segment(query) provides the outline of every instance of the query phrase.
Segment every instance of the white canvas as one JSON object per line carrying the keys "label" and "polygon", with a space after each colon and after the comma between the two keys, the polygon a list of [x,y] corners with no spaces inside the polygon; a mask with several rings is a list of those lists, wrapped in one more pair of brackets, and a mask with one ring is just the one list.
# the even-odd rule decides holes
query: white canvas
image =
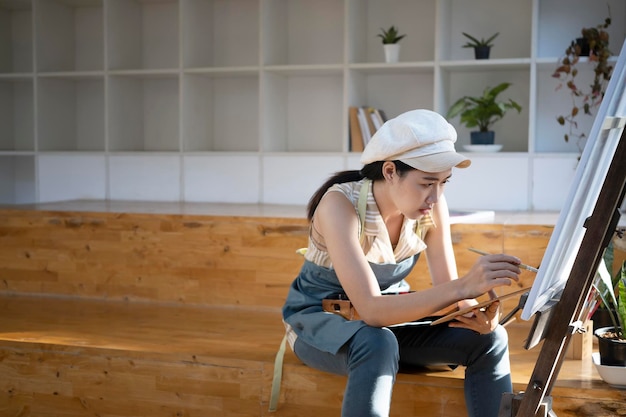
{"label": "white canvas", "polygon": [[585,233],[584,222],[592,213],[626,122],[626,41],[623,46],[602,103],[598,111],[565,204],[559,216],[540,267],[521,316],[523,320],[528,320],[561,291],[565,286]]}

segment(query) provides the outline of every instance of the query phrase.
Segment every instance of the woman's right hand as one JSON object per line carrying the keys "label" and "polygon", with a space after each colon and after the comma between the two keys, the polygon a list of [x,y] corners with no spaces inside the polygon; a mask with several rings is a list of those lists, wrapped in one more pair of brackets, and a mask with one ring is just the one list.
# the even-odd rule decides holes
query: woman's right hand
{"label": "woman's right hand", "polygon": [[499,286],[510,285],[514,282],[519,281],[519,275],[521,271],[518,266],[522,261],[518,258],[510,255],[502,254],[491,254],[480,257],[465,276],[462,279],[468,284],[467,287],[471,293],[467,298],[475,298]]}

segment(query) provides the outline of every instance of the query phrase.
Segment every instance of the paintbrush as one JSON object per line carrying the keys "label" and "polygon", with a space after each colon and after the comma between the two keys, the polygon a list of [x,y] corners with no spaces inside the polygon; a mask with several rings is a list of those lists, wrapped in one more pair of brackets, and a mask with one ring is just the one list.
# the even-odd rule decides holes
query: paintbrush
{"label": "paintbrush", "polygon": [[[523,269],[529,270],[529,271],[537,273],[538,269],[528,265],[522,263],[518,265],[517,266]],[[490,253],[478,249],[472,248],[467,248],[471,251],[481,255],[490,255]]]}

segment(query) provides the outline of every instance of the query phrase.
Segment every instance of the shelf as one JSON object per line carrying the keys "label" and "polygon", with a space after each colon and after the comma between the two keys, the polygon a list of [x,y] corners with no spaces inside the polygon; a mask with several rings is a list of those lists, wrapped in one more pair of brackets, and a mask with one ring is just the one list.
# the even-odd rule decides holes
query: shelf
{"label": "shelf", "polygon": [[141,78],[149,78],[153,79],[158,78],[172,78],[178,76],[179,72],[177,69],[137,69],[133,70],[111,70],[107,73],[112,76],[119,76]]}
{"label": "shelf", "polygon": [[562,0],[540,0],[538,7],[538,19],[537,36],[542,42],[538,42],[537,53],[537,58],[554,57],[562,56],[572,40],[581,36],[581,29],[592,27],[602,24],[609,15],[609,7],[613,23],[606,29],[609,34],[610,45],[614,53],[619,53],[624,38],[626,21],[626,3],[622,0],[609,0],[593,3],[588,0],[568,0],[566,9],[567,13],[564,13],[564,6]]}
{"label": "shelf", "polygon": [[434,71],[435,65],[433,61],[425,61],[423,62],[409,62],[387,63],[360,63],[348,65],[348,68],[352,70],[367,74],[409,74],[418,72],[427,73],[431,73]]}
{"label": "shelf", "polygon": [[[566,143],[563,136],[569,131],[568,127],[559,125],[556,119],[561,115],[567,114],[571,111],[572,102],[566,86],[558,89],[559,80],[552,77],[555,67],[547,69],[541,69],[537,71],[537,83],[536,87],[537,101],[537,109],[535,139],[535,152],[542,153],[556,152],[580,154],[583,149],[579,149],[578,140],[573,137]],[[588,135],[598,109],[594,108],[592,116],[586,115],[581,111],[577,118],[578,127],[576,131]],[[581,85],[592,84],[593,74],[591,67],[579,65],[579,72],[576,78]],[[584,142],[579,145],[584,146]],[[583,105],[579,102],[579,106]]]}
{"label": "shelf", "polygon": [[442,0],[441,5],[441,18],[439,29],[441,49],[440,56],[443,61],[460,61],[474,59],[474,49],[462,47],[469,41],[462,33],[467,33],[479,39],[487,39],[496,33],[500,33],[494,40],[490,55],[490,59],[512,59],[527,58],[531,56],[532,25],[532,17],[533,1],[495,0],[476,0],[469,2],[462,0]]}
{"label": "shelf", "polygon": [[108,184],[110,189],[109,198],[115,200],[156,201],[179,201],[181,197],[181,157],[177,154],[158,154],[113,155],[108,158],[109,168]]}
{"label": "shelf", "polygon": [[185,69],[183,73],[190,74],[208,74],[215,78],[222,76],[226,77],[258,75],[260,68],[259,66],[249,66],[244,67],[201,67]]}
{"label": "shelf", "polygon": [[31,151],[35,149],[33,112],[33,83],[32,79],[19,78],[13,79],[0,79],[0,151]]}
{"label": "shelf", "polygon": [[57,201],[81,199],[86,200],[103,200],[107,198],[106,166],[107,162],[105,157],[101,152],[91,153],[86,152],[76,153],[63,153],[42,153],[37,158],[37,169],[39,181],[39,200],[44,201]]}
{"label": "shelf", "polygon": [[298,75],[302,76],[311,75],[341,75],[343,72],[343,65],[335,64],[329,64],[327,65],[276,65],[263,67],[263,71],[287,76],[292,75]]}
{"label": "shelf", "polygon": [[[513,110],[507,112],[504,117],[495,123],[492,127],[496,136],[496,143],[503,144],[503,152],[528,152],[530,97],[529,99],[530,79],[529,71],[520,69],[504,70],[499,68],[489,71],[472,71],[468,72],[450,71],[443,74],[445,88],[444,103],[443,108],[447,110],[451,104],[463,96],[480,96],[486,87],[493,87],[504,82],[510,82],[511,86],[500,94],[499,99],[505,100],[510,98],[520,104],[523,110],[519,113]],[[469,144],[470,129],[459,125],[458,116],[450,121],[457,128],[458,138],[457,144],[460,146]]]}
{"label": "shelf", "polygon": [[[536,61],[536,67],[540,70],[550,70],[554,71],[555,70],[560,59],[560,57],[553,57],[549,58],[538,58]],[[577,65],[583,66],[591,66],[592,64],[587,57],[580,57]],[[617,56],[613,56],[608,59],[608,62],[614,65],[617,61]]]}
{"label": "shelf", "polygon": [[178,76],[164,75],[159,76],[112,76],[109,81],[108,106],[109,119],[108,123],[109,141],[108,150],[113,151],[180,151],[179,136],[179,81]]}
{"label": "shelf", "polygon": [[[462,153],[473,161],[469,168],[454,173],[450,181],[446,186],[446,197],[449,207],[461,207],[466,210],[474,206],[474,210],[482,209],[520,211],[528,211],[529,191],[533,179],[528,158],[515,153],[482,154]],[[479,192],[482,187],[491,189],[488,193]],[[476,200],[479,194],[481,199]]]}
{"label": "shelf", "polygon": [[[243,155],[232,153],[213,153],[215,154],[195,155],[188,154],[183,157],[184,193],[184,201],[195,202],[238,203],[258,203],[260,196],[260,186],[250,179],[258,177],[261,167],[260,161],[256,154]],[[233,170],[234,166],[241,175],[225,175]],[[211,186],[207,186],[208,178],[220,178],[220,181],[211,181]]]}
{"label": "shelf", "polygon": [[261,185],[263,201],[273,201],[277,204],[291,204],[295,201],[299,201],[305,204],[321,184],[327,180],[328,174],[345,169],[345,161],[342,155],[333,153],[311,155],[307,154],[291,154],[285,155],[266,155],[262,156]]}
{"label": "shelf", "polygon": [[29,0],[24,0],[20,1],[14,0],[9,2],[5,1],[0,2],[0,73],[31,73],[33,70],[32,5]]}
{"label": "shelf", "polygon": [[183,68],[206,67],[236,67],[259,66],[259,0],[190,0],[182,3],[182,20],[187,23],[182,26]]}
{"label": "shelf", "polygon": [[409,71],[405,68],[402,72],[372,71],[350,70],[348,76],[348,100],[351,106],[361,106],[365,105],[384,110],[388,118],[394,117],[410,109],[421,108],[432,108],[434,99],[434,71],[422,71],[421,68]]}
{"label": "shelf", "polygon": [[8,156],[12,157],[15,156],[34,156],[36,155],[35,151],[6,151],[0,150],[0,155],[1,157]]}
{"label": "shelf", "polygon": [[[0,0],[0,201],[13,203],[80,197],[188,201],[306,204],[311,192],[334,171],[360,168],[360,153],[350,152],[348,110],[352,106],[369,106],[384,110],[389,119],[414,108],[432,109],[445,115],[451,103],[463,95],[481,94],[485,87],[506,81],[513,85],[501,95],[521,103],[522,113],[512,111],[494,125],[497,141],[505,146],[498,154],[471,153],[472,169],[463,171],[462,189],[449,188],[454,209],[491,209],[494,203],[507,210],[559,209],[560,193],[541,198],[552,185],[565,189],[571,172],[566,168],[580,153],[575,141],[563,141],[564,129],[554,119],[570,105],[570,98],[551,76],[564,49],[582,28],[601,24],[611,7],[611,48],[617,53],[626,32],[626,3],[622,0],[531,0],[251,0]],[[385,63],[379,31],[394,24],[403,35],[399,63]],[[489,60],[475,60],[462,31],[484,39],[499,31]],[[471,186],[504,170],[510,173],[500,180],[516,183],[504,196]],[[469,143],[469,131],[456,120],[459,150]],[[581,83],[591,76],[591,65],[584,58],[579,66]],[[548,180],[550,162],[564,170]],[[581,130],[589,131],[593,118],[582,117]],[[207,178],[219,178],[210,188],[206,186]]]}
{"label": "shelf", "polygon": [[38,147],[40,151],[105,151],[104,128],[104,79],[100,77],[78,77],[55,77],[38,79],[37,125]]}
{"label": "shelf", "polygon": [[144,69],[167,69],[179,67],[179,3],[175,0],[148,1],[126,0],[106,0],[108,7],[107,23],[108,45],[108,68],[113,70]]}
{"label": "shelf", "polygon": [[[532,167],[534,184],[533,185],[530,197],[535,203],[535,210],[547,210],[553,207],[560,207],[563,201],[567,201],[567,195],[570,189],[575,171],[578,165],[578,152],[565,155],[543,155],[534,159]],[[549,178],[549,182],[545,180]]]}
{"label": "shelf", "polygon": [[344,5],[342,1],[332,0],[317,0],[313,2],[305,0],[266,0],[263,8],[260,12],[261,16],[262,34],[263,65],[288,65],[339,64],[343,63],[344,27]]}
{"label": "shelf", "polygon": [[96,70],[92,71],[69,71],[47,72],[41,72],[37,74],[40,79],[47,78],[55,78],[72,79],[76,80],[92,78],[92,79],[97,77],[104,78],[105,72],[101,70]]}
{"label": "shelf", "polygon": [[[259,111],[259,83],[257,74],[252,75],[240,74],[231,76],[220,74],[206,73],[208,74],[185,74],[183,78],[183,121],[182,125],[183,151],[258,151]],[[239,138],[235,142],[230,138]]]}
{"label": "shelf", "polygon": [[400,41],[400,62],[409,62],[434,61],[436,55],[434,34],[436,30],[437,0],[431,0],[394,2],[392,8],[388,3],[375,0],[348,0],[349,13],[348,20],[348,62],[353,64],[362,63],[384,63],[384,53],[381,39],[377,35],[381,32],[381,28],[387,29],[394,24],[400,33],[407,36]]}
{"label": "shelf", "polygon": [[0,204],[27,204],[37,202],[36,191],[35,156],[9,155],[0,155]]}
{"label": "shelf", "polygon": [[470,60],[443,61],[440,63],[441,67],[449,71],[466,72],[494,71],[497,70],[529,70],[532,62],[530,58],[512,58],[508,59]]}
{"label": "shelf", "polygon": [[70,2],[58,0],[49,0],[45,1],[37,0],[35,10],[37,70],[42,72],[51,71],[81,71],[104,70],[104,55],[103,0],[83,0],[79,2]]}
{"label": "shelf", "polygon": [[271,152],[285,151],[292,152],[324,152],[328,151],[341,152],[344,148],[344,139],[347,135],[344,129],[347,113],[343,107],[343,75],[289,75],[265,72],[262,76],[262,83],[265,87],[264,102],[262,102],[262,118],[265,122],[261,134],[262,151]]}

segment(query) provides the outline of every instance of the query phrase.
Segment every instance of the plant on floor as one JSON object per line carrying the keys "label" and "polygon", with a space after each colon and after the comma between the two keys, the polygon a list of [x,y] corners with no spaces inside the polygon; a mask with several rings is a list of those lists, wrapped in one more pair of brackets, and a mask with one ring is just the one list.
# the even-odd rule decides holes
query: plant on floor
{"label": "plant on floor", "polygon": [[[592,110],[600,105],[613,71],[613,67],[608,61],[612,54],[609,48],[609,33],[605,30],[611,25],[610,8],[609,15],[602,24],[580,30],[582,37],[572,40],[570,44],[565,51],[565,55],[558,60],[557,67],[552,76],[559,80],[556,90],[566,88],[570,96],[572,105],[565,113],[557,116],[557,122],[563,126],[567,126],[567,130],[564,136],[565,143],[576,137],[579,151],[583,149],[586,136],[584,132],[579,131],[578,127],[579,115],[583,114],[593,116]],[[588,56],[588,62],[593,65],[593,82],[586,88],[579,85],[577,77],[579,72],[577,66],[580,62],[580,56]]]}
{"label": "plant on floor", "polygon": [[522,108],[517,102],[511,99],[503,101],[497,101],[498,95],[511,86],[511,83],[505,82],[493,87],[489,87],[485,88],[481,96],[465,96],[460,98],[452,104],[447,113],[447,118],[450,119],[460,115],[460,123],[471,129],[477,127],[479,132],[490,132],[492,125],[504,117],[508,110],[515,110],[519,113]]}
{"label": "plant on floor", "polygon": [[599,328],[593,332],[598,340],[600,359],[602,365],[615,366],[626,366],[626,259],[622,264],[616,275],[612,278],[603,259],[600,265],[597,276],[593,284],[593,288],[597,295],[605,306],[613,326]]}
{"label": "plant on floor", "polygon": [[620,269],[612,279],[610,273],[606,267],[602,268],[602,264],[599,270],[599,277],[594,284],[594,288],[602,302],[609,312],[611,322],[614,329],[614,337],[621,339],[626,340],[626,261],[624,261]]}

